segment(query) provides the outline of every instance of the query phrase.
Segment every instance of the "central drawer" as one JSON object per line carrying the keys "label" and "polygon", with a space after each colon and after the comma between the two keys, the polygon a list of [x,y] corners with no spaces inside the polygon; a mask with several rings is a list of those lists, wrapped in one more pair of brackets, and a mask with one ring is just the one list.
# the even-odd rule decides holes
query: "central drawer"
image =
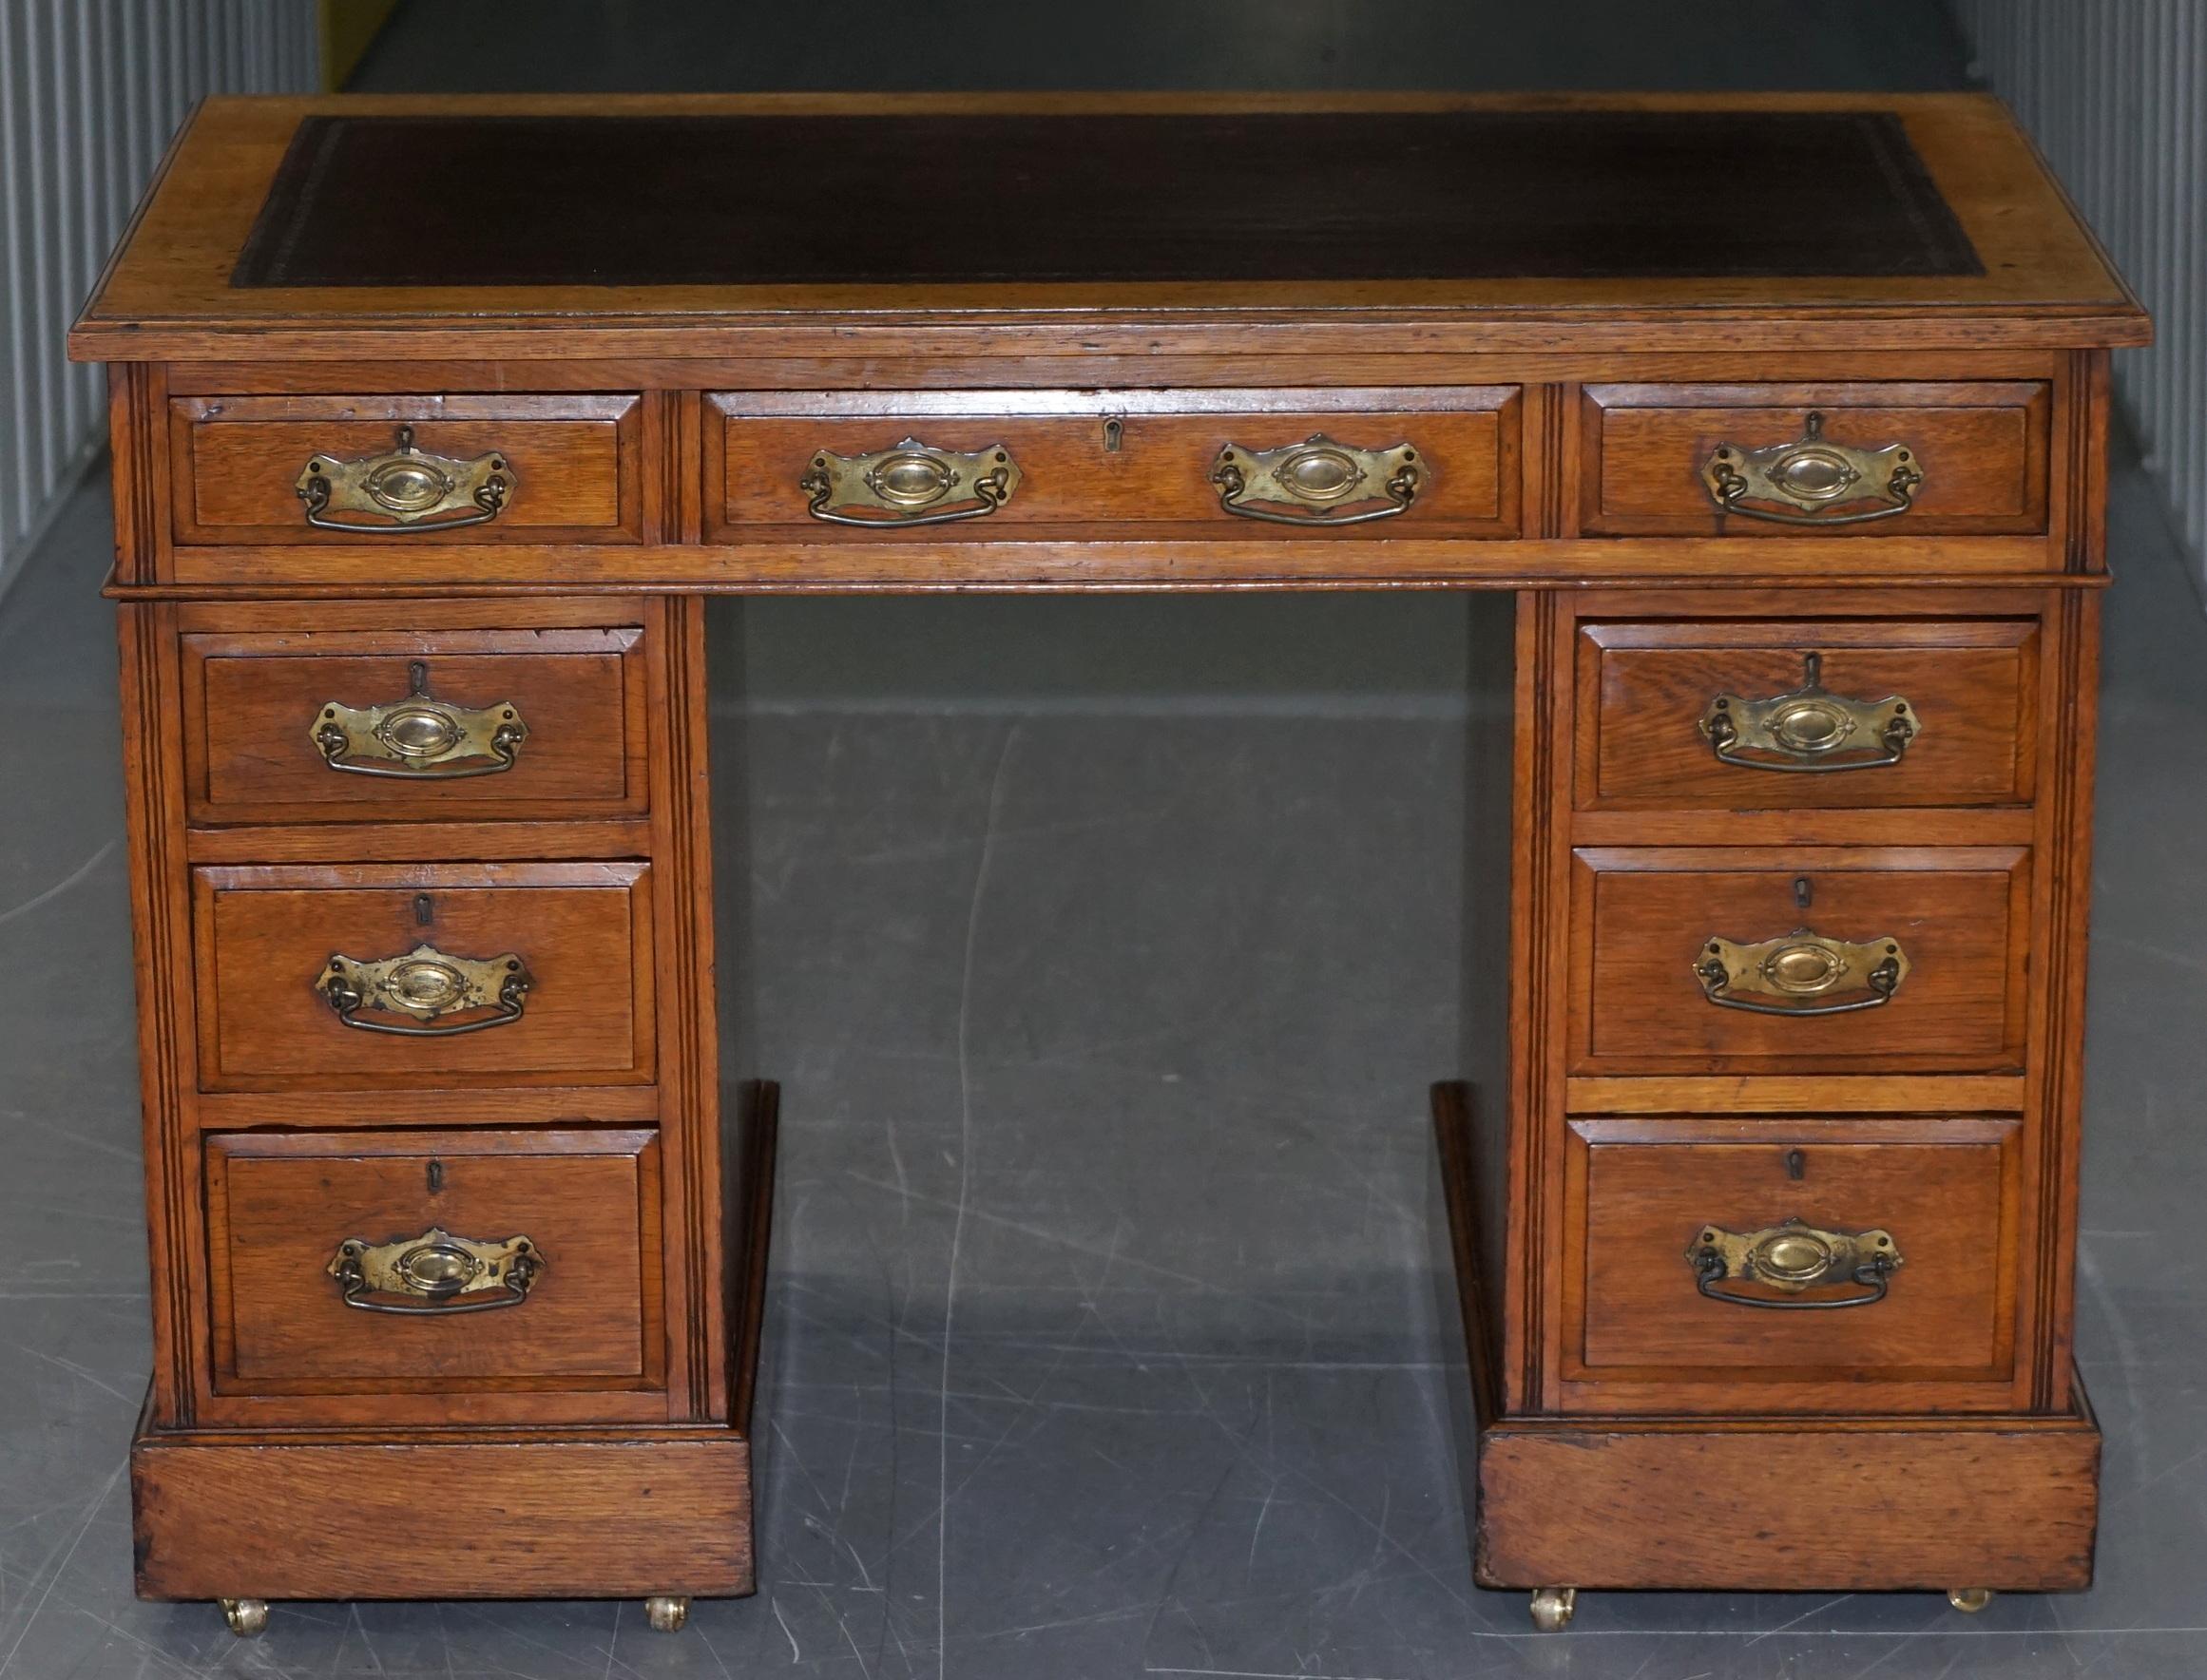
{"label": "central drawer", "polygon": [[2024,1056],[2029,850],[2019,848],[1584,848],[1572,854],[1570,1072],[1577,1075],[1688,1074],[1986,1073],[2021,1071]]}
{"label": "central drawer", "polygon": [[1055,391],[723,392],[707,394],[703,470],[707,542],[971,541],[1175,537],[1195,540],[1353,537],[1507,537],[1519,534],[1519,388],[1493,386],[1400,390],[1330,389]]}
{"label": "central drawer", "polygon": [[651,870],[643,862],[200,868],[193,874],[201,1088],[210,1091],[260,1091],[362,1086],[383,1089],[498,1084],[643,1084],[654,1077]]}
{"label": "central drawer", "polygon": [[633,1388],[658,1382],[664,1349],[660,1315],[659,1141],[653,1130],[475,1130],[214,1135],[206,1143],[210,1299],[218,1391],[246,1394],[465,1392],[506,1384]]}

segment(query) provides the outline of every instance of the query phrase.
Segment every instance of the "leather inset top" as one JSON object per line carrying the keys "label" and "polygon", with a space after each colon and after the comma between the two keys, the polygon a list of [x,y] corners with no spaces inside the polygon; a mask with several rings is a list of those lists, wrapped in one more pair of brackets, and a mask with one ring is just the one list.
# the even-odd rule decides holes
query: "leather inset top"
{"label": "leather inset top", "polygon": [[1882,111],[1508,110],[1067,115],[317,116],[302,120],[231,278],[240,287],[1199,282],[1962,276],[1984,270],[1895,115]]}

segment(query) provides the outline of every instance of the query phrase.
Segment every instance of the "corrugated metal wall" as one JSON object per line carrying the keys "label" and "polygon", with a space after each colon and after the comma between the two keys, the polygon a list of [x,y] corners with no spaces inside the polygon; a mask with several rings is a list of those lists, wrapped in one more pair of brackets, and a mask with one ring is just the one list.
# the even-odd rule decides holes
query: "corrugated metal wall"
{"label": "corrugated metal wall", "polygon": [[1986,81],[2017,111],[2157,321],[2158,342],[2148,350],[2117,353],[2118,385],[2154,471],[2165,487],[2195,565],[2207,571],[2207,0],[1951,0],[1954,14]]}
{"label": "corrugated metal wall", "polygon": [[0,590],[10,582],[23,549],[105,434],[105,386],[100,369],[68,365],[62,343],[67,327],[176,125],[203,93],[308,90],[318,82],[317,22],[314,0],[0,0],[0,225],[5,227],[5,268],[0,270]]}

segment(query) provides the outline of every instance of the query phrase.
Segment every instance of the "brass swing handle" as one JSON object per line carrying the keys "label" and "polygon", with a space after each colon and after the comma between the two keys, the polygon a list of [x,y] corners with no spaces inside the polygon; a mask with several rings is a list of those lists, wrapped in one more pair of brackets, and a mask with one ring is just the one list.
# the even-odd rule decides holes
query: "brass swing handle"
{"label": "brass swing handle", "polygon": [[1257,452],[1229,442],[1217,458],[1210,476],[1225,511],[1238,516],[1293,525],[1347,525],[1399,516],[1410,509],[1427,482],[1427,468],[1418,451],[1407,442],[1380,450],[1357,449],[1318,432],[1301,443]]}
{"label": "brass swing handle", "polygon": [[1889,938],[1857,943],[1832,940],[1804,928],[1779,938],[1745,945],[1714,936],[1704,941],[1693,967],[1709,1002],[1719,1006],[1761,1014],[1798,1017],[1838,1015],[1889,1004],[1910,970],[1911,963],[1898,942]]}
{"label": "brass swing handle", "polygon": [[[334,953],[313,983],[345,1027],[393,1035],[423,1038],[451,1037],[509,1024],[521,1019],[533,979],[522,959],[511,951],[487,960],[453,957],[426,943],[400,956],[370,962]],[[363,1013],[402,1018],[397,1020],[369,1020]],[[468,1015],[465,1021],[446,1021],[453,1015]]]}
{"label": "brass swing handle", "polygon": [[356,1309],[404,1315],[454,1314],[519,1306],[547,1268],[541,1250],[526,1234],[491,1241],[464,1238],[434,1227],[417,1236],[374,1246],[356,1236],[342,1241],[324,1270],[337,1281],[343,1305]]}
{"label": "brass swing handle", "polygon": [[1816,526],[1859,524],[1907,513],[1926,477],[1919,457],[1904,443],[1871,450],[1831,442],[1823,436],[1825,414],[1812,410],[1799,440],[1751,449],[1728,442],[1719,444],[1702,467],[1700,477],[1718,511],[1783,525]]}
{"label": "brass swing handle", "polygon": [[482,708],[467,708],[430,697],[427,662],[411,662],[409,693],[404,700],[358,709],[332,699],[320,709],[310,728],[310,737],[330,769],[350,773],[414,780],[456,780],[502,773],[514,768],[520,747],[528,737],[528,729],[511,701]]}
{"label": "brass swing handle", "polygon": [[[413,427],[403,424],[397,428],[393,450],[346,461],[323,453],[311,457],[295,481],[295,490],[304,505],[307,524],[323,530],[371,536],[438,532],[491,521],[503,509],[517,482],[503,452],[494,450],[469,461],[421,451],[415,448]],[[333,514],[365,516],[357,519],[333,518]]]}
{"label": "brass swing handle", "polygon": [[1021,483],[1022,470],[1001,443],[974,452],[945,451],[909,437],[886,449],[850,457],[820,449],[797,481],[812,517],[827,523],[862,526],[911,526],[950,523],[992,515],[1009,501]]}
{"label": "brass swing handle", "polygon": [[1713,697],[1698,726],[1720,762],[1741,768],[1799,773],[1833,773],[1895,765],[1923,728],[1921,716],[1907,697],[1893,695],[1877,700],[1855,699],[1831,693],[1821,685],[1821,654],[1806,654],[1803,685],[1784,694],[1755,701],[1728,692]]}
{"label": "brass swing handle", "polygon": [[[1738,1234],[1716,1226],[1704,1226],[1684,1252],[1701,1295],[1737,1306],[1778,1309],[1833,1309],[1871,1306],[1886,1297],[1890,1274],[1905,1263],[1890,1233],[1881,1228],[1852,1233],[1817,1230],[1794,1217],[1776,1227]],[[1858,1293],[1809,1297],[1805,1291],[1838,1285],[1854,1285]],[[1775,1295],[1741,1293],[1726,1285],[1754,1284],[1778,1292]]]}

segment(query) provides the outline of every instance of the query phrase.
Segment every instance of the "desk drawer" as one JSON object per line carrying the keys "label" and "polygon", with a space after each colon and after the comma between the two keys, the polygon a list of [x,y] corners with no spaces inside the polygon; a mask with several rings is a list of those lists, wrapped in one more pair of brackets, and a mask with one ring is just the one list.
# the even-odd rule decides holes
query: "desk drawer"
{"label": "desk drawer", "polygon": [[[641,626],[518,628],[344,628],[348,615],[390,620],[385,611],[340,608],[301,612],[298,629],[186,630],[181,640],[187,818],[197,824],[637,814],[648,800],[645,637]],[[415,608],[412,618],[435,618],[434,609]]]}
{"label": "desk drawer", "polygon": [[215,1135],[207,1140],[208,1270],[218,1389],[245,1393],[466,1392],[507,1384],[639,1387],[658,1379],[663,1350],[660,1315],[659,1145],[656,1131],[408,1131]]}
{"label": "desk drawer", "polygon": [[1588,536],[1885,536],[2037,534],[2046,530],[2049,387],[2039,381],[1935,384],[1597,385],[1583,388],[1578,447],[1578,526]]}
{"label": "desk drawer", "polygon": [[971,541],[1114,536],[1211,540],[1347,537],[1507,537],[1519,533],[1518,388],[1472,387],[1399,391],[1335,389],[1100,392],[970,391],[711,393],[706,400],[704,476],[705,536],[711,542]]}
{"label": "desk drawer", "polygon": [[1570,1073],[1581,1075],[1935,1072],[2013,1072],[2023,1067],[2029,852],[2023,848],[1794,849],[1583,849],[1573,854]]}
{"label": "desk drawer", "polygon": [[2034,797],[2039,624],[2033,617],[1943,620],[1763,620],[1589,621],[1579,626],[1576,797],[1579,810],[1806,808],[2025,805]]}
{"label": "desk drawer", "polygon": [[2013,1373],[2019,1192],[2018,1126],[2012,1118],[1964,1117],[1944,1119],[1574,1121],[1566,1159],[1564,1377],[1582,1409],[1718,1410],[1752,1414],[1815,1408],[1884,1413],[1925,1406],[1996,1408],[2006,1402]]}
{"label": "desk drawer", "polygon": [[624,544],[643,541],[644,466],[640,395],[603,394],[191,396],[171,399],[168,421],[174,540],[181,544],[362,544],[390,550],[395,579],[407,576],[405,555],[433,543]]}
{"label": "desk drawer", "polygon": [[650,868],[645,863],[618,863],[201,868],[193,872],[201,1087],[212,1091],[539,1084],[648,1083],[653,1076]]}

